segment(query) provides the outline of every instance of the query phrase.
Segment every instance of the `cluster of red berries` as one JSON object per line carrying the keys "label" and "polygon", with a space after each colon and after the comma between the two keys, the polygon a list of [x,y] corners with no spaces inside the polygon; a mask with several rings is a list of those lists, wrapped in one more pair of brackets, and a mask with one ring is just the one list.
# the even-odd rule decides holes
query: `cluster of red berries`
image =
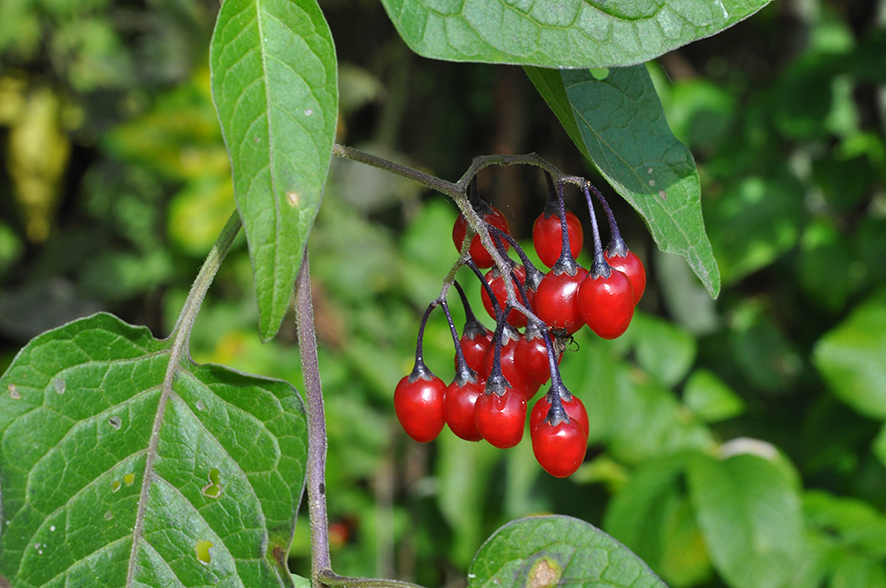
{"label": "cluster of red berries", "polygon": [[[448,285],[441,296],[430,304],[420,324],[414,369],[398,383],[394,396],[395,411],[404,430],[417,442],[431,442],[446,424],[458,436],[469,441],[485,440],[499,448],[515,447],[523,437],[528,404],[542,385],[550,381],[550,390],[534,404],[528,419],[535,458],[546,471],[557,478],[572,475],[581,464],[586,453],[589,423],[585,406],[563,385],[558,366],[567,342],[585,323],[599,336],[608,339],[618,337],[628,328],[636,305],[646,288],[645,266],[625,245],[611,211],[603,196],[589,183],[583,184],[593,230],[595,255],[590,271],[583,268],[574,259],[583,246],[583,229],[577,217],[563,205],[563,182],[556,184],[547,174],[549,197],[544,212],[536,219],[533,229],[533,244],[540,260],[550,269],[545,273],[536,268],[509,233],[509,225],[501,212],[478,198],[474,182],[468,200],[484,224],[504,266],[497,264],[476,233],[465,250],[468,224],[461,214],[453,227],[453,241],[463,257],[459,260],[480,278],[482,303],[497,325],[493,333],[475,317],[460,284],[454,282],[468,317],[460,338],[445,299]],[[422,350],[423,330],[433,308],[443,307],[455,345],[455,377],[448,386],[424,364]],[[604,252],[596,221],[591,192],[598,198],[609,219],[611,242]],[[521,264],[506,256],[511,246],[520,259]]]}

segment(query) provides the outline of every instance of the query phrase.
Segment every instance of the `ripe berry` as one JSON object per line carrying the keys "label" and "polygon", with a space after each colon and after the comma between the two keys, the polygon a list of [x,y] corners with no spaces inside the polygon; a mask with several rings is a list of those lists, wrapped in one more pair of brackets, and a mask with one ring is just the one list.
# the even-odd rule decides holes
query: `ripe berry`
{"label": "ripe berry", "polygon": [[461,386],[454,380],[446,390],[443,409],[445,421],[454,434],[463,439],[470,441],[478,441],[482,439],[476,425],[475,412],[476,401],[484,392],[485,383],[481,381],[467,381]]}
{"label": "ripe berry", "polygon": [[[578,422],[587,433],[589,430],[589,419],[585,408],[581,400],[577,396],[569,394],[569,400],[565,400],[565,395],[561,395],[561,402],[566,414],[570,419]],[[530,414],[529,426],[531,434],[548,416],[551,405],[547,394],[540,398],[535,404]]]}
{"label": "ripe berry", "polygon": [[415,371],[400,380],[394,392],[394,405],[396,414],[403,428],[410,437],[419,443],[427,443],[436,438],[445,424],[443,408],[443,402],[446,389],[445,383],[437,377],[429,373],[423,376],[416,376]]}
{"label": "ripe berry", "polygon": [[521,441],[524,432],[526,412],[526,399],[519,391],[512,389],[505,389],[501,395],[488,391],[480,395],[476,401],[475,416],[478,431],[491,445],[503,449],[515,446]]}
{"label": "ripe berry", "polygon": [[625,248],[626,254],[622,255],[618,254],[610,254],[610,249],[603,253],[606,260],[613,269],[620,271],[628,277],[632,285],[634,298],[634,304],[638,303],[642,297],[646,286],[646,274],[644,265],[640,259],[632,252]]}
{"label": "ripe berry", "polygon": [[[506,279],[511,281],[510,277],[505,278],[497,268],[493,268],[486,274],[485,279],[490,286],[497,301],[500,309],[504,309],[507,303]],[[508,315],[508,322],[513,326],[519,328],[526,326],[527,322],[526,316],[516,310],[512,310]],[[481,298],[483,305],[490,317],[497,319],[494,307],[485,287],[481,287]],[[513,273],[519,282],[525,286],[526,276],[526,271],[523,266],[517,265],[513,267]],[[527,298],[529,299],[530,307],[535,293],[527,290]]]}
{"label": "ripe berry", "polygon": [[[547,350],[543,337],[531,323],[526,329],[518,343],[514,358],[516,363],[534,380],[540,384],[545,384],[551,377],[550,366]],[[562,358],[562,349],[555,350],[558,364]]]}
{"label": "ripe berry", "polygon": [[549,271],[539,285],[534,300],[534,310],[536,315],[552,329],[562,330],[569,335],[579,330],[584,323],[578,307],[576,295],[580,286],[588,271],[576,265],[577,269],[575,275],[570,275],[566,271],[557,275],[556,270]]}
{"label": "ripe berry", "polygon": [[[481,201],[475,208],[480,216],[486,222],[496,227],[509,234],[509,226],[507,220],[499,210]],[[470,255],[477,267],[482,268],[491,268],[494,264],[492,257],[482,244],[479,235],[474,235],[470,245]],[[467,222],[462,214],[459,215],[454,224],[452,236],[456,249],[460,252],[467,230]],[[505,251],[510,247],[506,240],[503,244]],[[482,212],[479,208],[485,208]]]}
{"label": "ripe berry", "polygon": [[572,419],[568,422],[562,421],[553,426],[544,421],[538,428],[531,432],[533,452],[540,465],[551,475],[559,478],[566,477],[574,473],[582,463],[586,453],[588,436],[576,419]]}
{"label": "ripe berry", "polygon": [[605,339],[613,339],[624,333],[630,324],[634,310],[634,295],[630,280],[625,274],[617,270],[611,270],[609,277],[588,275],[579,288],[578,297],[578,307],[585,322],[597,335]]}
{"label": "ripe berry", "polygon": [[[554,211],[550,215],[547,210],[538,216],[534,223],[532,233],[533,243],[540,260],[548,267],[552,267],[560,256],[562,251],[562,232],[560,216]],[[578,257],[583,245],[583,230],[579,219],[570,211],[566,210],[566,219],[570,250],[573,257]]]}
{"label": "ripe berry", "polygon": [[[501,372],[512,388],[522,393],[527,400],[532,398],[538,390],[541,383],[528,374],[524,367],[516,358],[516,353],[522,336],[514,330],[504,332],[502,340],[502,346],[500,354]],[[488,378],[492,373],[494,358],[494,345],[490,344],[485,355],[482,369],[479,372],[482,378]]]}

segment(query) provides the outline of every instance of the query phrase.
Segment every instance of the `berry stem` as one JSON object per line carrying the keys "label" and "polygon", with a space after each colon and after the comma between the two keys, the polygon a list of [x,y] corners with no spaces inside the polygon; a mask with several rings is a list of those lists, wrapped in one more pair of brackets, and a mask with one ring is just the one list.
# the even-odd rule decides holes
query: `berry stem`
{"label": "berry stem", "polygon": [[425,327],[431,313],[439,303],[438,300],[433,300],[428,306],[420,323],[417,339],[415,358],[415,365],[409,377],[409,382],[415,382],[418,378],[422,378],[428,380],[432,378],[433,374],[423,361],[423,338]]}
{"label": "berry stem", "polygon": [[526,283],[533,287],[537,287],[544,275],[530,260],[523,249],[512,236],[503,231],[497,227],[491,226],[490,231],[496,238],[500,237],[506,240],[514,249],[521,261],[526,271]]}
{"label": "berry stem", "polygon": [[588,182],[588,187],[594,194],[603,207],[608,219],[610,230],[610,241],[607,252],[610,257],[617,256],[626,256],[629,250],[621,235],[613,212],[607,201],[599,190]]}
{"label": "berry stem", "polygon": [[443,309],[449,326],[455,349],[456,365],[454,380],[459,387],[463,386],[469,381],[476,381],[476,372],[469,367],[465,358],[459,341],[459,337],[446,301],[441,299],[440,305]]}
{"label": "berry stem", "polygon": [[[494,393],[500,396],[508,389],[512,387],[502,372],[501,360],[502,340],[507,325],[506,314],[500,314],[496,325],[496,329],[493,336],[493,360],[491,369],[486,382],[485,393],[490,394]],[[508,305],[504,308],[506,313],[510,312],[512,306]]]}
{"label": "berry stem", "polygon": [[502,310],[494,293],[491,287],[483,274],[479,269],[474,262],[469,260],[465,265],[471,269],[478,278],[487,295],[489,298],[497,319],[501,316]]}
{"label": "berry stem", "polygon": [[590,182],[586,182],[582,187],[587,202],[593,235],[594,243],[594,259],[588,276],[592,279],[601,276],[608,279],[612,270],[606,261],[604,255],[592,199],[589,192]]}

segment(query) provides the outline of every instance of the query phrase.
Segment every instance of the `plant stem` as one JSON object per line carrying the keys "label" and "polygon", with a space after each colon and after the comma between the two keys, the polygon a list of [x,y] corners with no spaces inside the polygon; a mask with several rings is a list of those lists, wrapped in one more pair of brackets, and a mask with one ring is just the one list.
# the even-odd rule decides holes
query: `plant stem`
{"label": "plant stem", "polygon": [[324,572],[331,569],[328,532],[328,521],[325,482],[325,472],[327,444],[324,409],[315,331],[310,283],[310,274],[307,250],[306,249],[296,280],[296,315],[299,349],[302,366],[308,415],[308,449],[306,478],[312,549],[312,584],[314,588],[321,588],[323,584],[319,576]]}
{"label": "plant stem", "polygon": [[423,588],[418,585],[392,580],[338,576],[332,571],[329,546],[325,475],[327,444],[323,398],[319,367],[310,282],[308,255],[306,250],[296,281],[296,300],[295,305],[299,346],[305,389],[308,417],[307,488],[312,550],[312,588],[322,588],[326,586],[347,586],[357,588]]}
{"label": "plant stem", "polygon": [[187,354],[189,337],[198,312],[206,293],[221,265],[242,225],[239,213],[236,209],[230,217],[200,269],[190,290],[170,337],[174,337],[174,347],[180,348],[183,354]]}

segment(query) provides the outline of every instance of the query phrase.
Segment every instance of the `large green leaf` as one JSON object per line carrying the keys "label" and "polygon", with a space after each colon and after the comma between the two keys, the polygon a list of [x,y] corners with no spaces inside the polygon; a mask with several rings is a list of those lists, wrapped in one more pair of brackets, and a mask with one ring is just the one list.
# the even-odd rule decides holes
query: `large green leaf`
{"label": "large green leaf", "polygon": [[822,374],[833,392],[842,400],[864,415],[876,418],[886,418],[886,329],[886,292],[874,296],[862,305],[858,306],[846,320],[821,338],[816,344],[813,356],[814,364]]}
{"label": "large green leaf", "polygon": [[[802,545],[802,519],[796,479],[777,455],[765,457],[749,453],[740,453],[721,460],[700,454],[689,461],[688,478],[690,494],[705,543],[715,566],[730,586],[737,588],[778,588],[784,586],[794,571]],[[756,442],[762,452],[764,447],[773,452],[772,447]],[[755,443],[744,440],[750,448]]]}
{"label": "large green leaf", "polygon": [[263,339],[273,338],[289,305],[293,284],[302,258],[302,254],[322,196],[331,157],[338,107],[336,56],[329,28],[315,0],[245,0],[222,3],[210,48],[213,95],[233,168],[235,196],[247,238],[253,265],[260,316],[260,332]]}
{"label": "large green leaf", "polygon": [[383,0],[383,4],[401,36],[414,51],[425,57],[454,61],[469,61],[534,65],[546,67],[587,67],[620,66],[641,63],[695,40],[715,34],[752,14],[767,4],[769,0],[642,0],[542,0],[534,2],[511,2],[503,0]]}
{"label": "large green leaf", "polygon": [[288,383],[252,377],[218,366],[193,364],[170,340],[155,340],[147,329],[128,325],[111,315],[99,314],[39,335],[20,352],[0,382],[0,480],[3,518],[0,572],[16,586],[292,586],[285,562],[304,482],[307,441],[304,408],[296,391]]}
{"label": "large green leaf", "polygon": [[690,586],[697,585],[711,575],[711,565],[691,504],[686,496],[682,478],[687,454],[675,454],[645,462],[639,466],[609,504],[604,521],[604,529],[631,549],[664,578],[676,586]]}
{"label": "large green leaf", "polygon": [[647,69],[642,66],[615,68],[602,73],[588,70],[549,70],[527,66],[526,72],[579,149],[600,171],[613,188],[641,214],[661,251],[683,255],[713,297],[719,293],[720,275],[704,226],[700,201],[701,197],[700,184],[694,159],[688,149],[672,135]]}
{"label": "large green leaf", "polygon": [[468,588],[543,588],[576,585],[588,587],[627,588],[665,587],[664,583],[631,551],[608,535],[584,521],[564,516],[541,516],[515,520],[502,527],[482,545],[470,567],[468,577]]}

